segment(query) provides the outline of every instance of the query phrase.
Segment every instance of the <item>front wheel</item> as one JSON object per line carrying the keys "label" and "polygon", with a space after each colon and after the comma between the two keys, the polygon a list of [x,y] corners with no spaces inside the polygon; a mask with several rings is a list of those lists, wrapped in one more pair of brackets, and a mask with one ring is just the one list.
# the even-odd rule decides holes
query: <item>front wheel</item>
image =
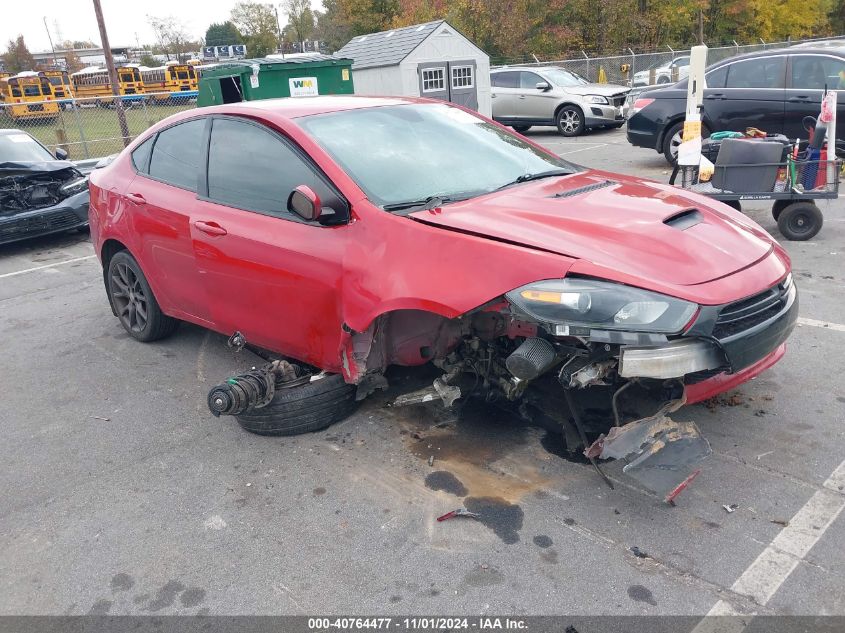
{"label": "front wheel", "polygon": [[821,230],[823,223],[823,216],[820,210],[814,203],[803,201],[790,204],[782,209],[777,219],[778,229],[785,238],[791,241],[805,241],[811,239]]}
{"label": "front wheel", "polygon": [[[662,152],[665,158],[670,165],[674,167],[677,163],[678,148],[682,141],[684,122],[683,120],[672,125],[666,132],[663,139]],[[701,129],[702,138],[707,138],[711,135],[709,128],[702,124]]]}
{"label": "front wheel", "polygon": [[522,134],[526,132],[531,129],[532,126],[528,125],[515,125],[511,127],[517,132]]}
{"label": "front wheel", "polygon": [[566,137],[573,137],[581,135],[584,131],[585,125],[583,112],[577,106],[567,105],[560,109],[558,113],[556,122],[560,134]]}
{"label": "front wheel", "polygon": [[126,251],[120,251],[111,258],[108,265],[106,280],[108,294],[113,309],[127,333],[138,341],[150,342],[164,338],[172,333],[178,327],[179,321],[163,313],[137,261]]}

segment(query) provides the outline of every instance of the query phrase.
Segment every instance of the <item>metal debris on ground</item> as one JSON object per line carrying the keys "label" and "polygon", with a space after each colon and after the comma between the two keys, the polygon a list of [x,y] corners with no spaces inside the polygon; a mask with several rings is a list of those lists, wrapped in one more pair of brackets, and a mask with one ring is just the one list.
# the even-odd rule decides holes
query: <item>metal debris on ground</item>
{"label": "metal debris on ground", "polygon": [[434,458],[433,454],[432,456],[431,454],[428,460],[428,464],[431,468],[433,466]]}
{"label": "metal debris on ground", "polygon": [[788,527],[789,525],[789,521],[787,520],[773,519],[774,520],[770,520],[770,523],[782,526],[783,527]]}
{"label": "metal debris on ground", "polygon": [[622,471],[638,481],[651,491],[661,495],[668,501],[672,501],[696,476],[694,466],[712,453],[709,442],[702,437],[694,422],[676,422],[667,416],[685,404],[685,398],[669,401],[655,414],[610,430],[606,436],[602,435],[583,453],[588,457],[598,457],[602,459],[624,459],[628,462]]}
{"label": "metal debris on ground", "polygon": [[727,505],[727,504],[722,506],[724,510],[728,513],[732,513],[736,511],[738,508],[738,504],[733,504]]}
{"label": "metal debris on ground", "polygon": [[103,421],[110,421],[110,418],[106,417],[96,416],[90,416],[91,418]]}
{"label": "metal debris on ground", "polygon": [[636,546],[633,546],[629,548],[632,553],[635,557],[643,559],[647,558],[651,558],[651,556]]}
{"label": "metal debris on ground", "polygon": [[441,522],[451,518],[463,516],[471,518],[479,518],[479,514],[469,511],[464,508],[459,508],[449,512],[441,516],[437,517],[436,521]]}

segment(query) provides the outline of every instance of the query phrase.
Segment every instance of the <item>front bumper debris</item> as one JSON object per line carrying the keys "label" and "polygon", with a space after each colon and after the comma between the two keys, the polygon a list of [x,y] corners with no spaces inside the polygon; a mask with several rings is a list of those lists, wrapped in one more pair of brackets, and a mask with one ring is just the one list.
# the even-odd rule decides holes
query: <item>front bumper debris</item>
{"label": "front bumper debris", "polygon": [[613,459],[625,459],[627,463],[622,471],[668,501],[694,477],[697,464],[712,453],[709,442],[702,437],[694,422],[676,422],[667,416],[685,404],[685,398],[667,402],[655,415],[611,429],[606,436],[602,434],[584,453],[588,458]]}

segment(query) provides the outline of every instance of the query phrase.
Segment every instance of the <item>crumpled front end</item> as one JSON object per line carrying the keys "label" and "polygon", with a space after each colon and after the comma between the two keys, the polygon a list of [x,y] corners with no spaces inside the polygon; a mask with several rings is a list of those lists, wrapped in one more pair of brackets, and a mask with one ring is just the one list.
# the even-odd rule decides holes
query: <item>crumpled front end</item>
{"label": "crumpled front end", "polygon": [[0,166],[0,244],[36,236],[85,226],[88,221],[88,180],[70,163],[57,161],[53,163],[20,164],[6,163]]}

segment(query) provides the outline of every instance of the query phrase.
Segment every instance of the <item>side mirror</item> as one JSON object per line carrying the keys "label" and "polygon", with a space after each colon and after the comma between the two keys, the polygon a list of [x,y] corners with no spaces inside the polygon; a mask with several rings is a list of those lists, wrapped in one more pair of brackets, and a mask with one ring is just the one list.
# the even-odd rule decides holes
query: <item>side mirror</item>
{"label": "side mirror", "polygon": [[551,85],[547,82],[543,81],[539,82],[537,82],[535,86],[537,90],[547,91],[551,89]]}
{"label": "side mirror", "polygon": [[67,151],[65,149],[61,148],[56,148],[55,153],[56,158],[59,160],[67,160],[69,155]]}
{"label": "side mirror", "polygon": [[319,196],[309,187],[305,185],[300,185],[295,188],[288,198],[288,210],[308,221],[315,221],[319,219],[322,211],[321,202]]}

